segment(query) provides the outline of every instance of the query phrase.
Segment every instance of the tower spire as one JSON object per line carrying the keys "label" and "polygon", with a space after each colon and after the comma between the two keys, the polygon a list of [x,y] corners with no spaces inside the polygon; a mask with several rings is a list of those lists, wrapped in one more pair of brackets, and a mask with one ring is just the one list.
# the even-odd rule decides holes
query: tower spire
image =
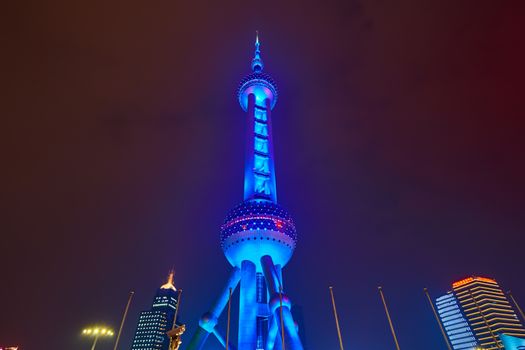
{"label": "tower spire", "polygon": [[264,66],[264,64],[260,54],[260,45],[258,31],[256,31],[256,35],[255,48],[254,58],[252,60],[251,67],[253,72],[258,73],[259,73],[263,70]]}
{"label": "tower spire", "polygon": [[172,268],[169,273],[168,278],[168,279],[167,283],[172,284],[173,284],[174,280],[174,269]]}

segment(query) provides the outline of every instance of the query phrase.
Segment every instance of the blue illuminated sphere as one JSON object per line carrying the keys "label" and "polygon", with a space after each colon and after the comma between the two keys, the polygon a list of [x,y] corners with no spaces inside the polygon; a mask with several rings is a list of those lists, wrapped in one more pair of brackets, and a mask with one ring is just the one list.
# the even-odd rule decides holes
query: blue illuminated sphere
{"label": "blue illuminated sphere", "polygon": [[242,79],[237,90],[237,94],[239,102],[244,111],[247,111],[248,99],[248,95],[255,94],[256,104],[260,106],[265,106],[265,100],[269,98],[271,110],[273,109],[277,101],[278,94],[277,87],[273,79],[268,74],[260,72],[255,72]]}
{"label": "blue illuminated sphere", "polygon": [[266,255],[270,255],[276,265],[284,267],[291,257],[295,248],[297,240],[297,235],[294,223],[290,215],[284,208],[270,201],[263,201],[249,200],[238,205],[229,212],[221,229],[221,245],[226,257],[232,266],[241,267],[242,260],[248,260],[254,263],[260,272],[260,258]]}

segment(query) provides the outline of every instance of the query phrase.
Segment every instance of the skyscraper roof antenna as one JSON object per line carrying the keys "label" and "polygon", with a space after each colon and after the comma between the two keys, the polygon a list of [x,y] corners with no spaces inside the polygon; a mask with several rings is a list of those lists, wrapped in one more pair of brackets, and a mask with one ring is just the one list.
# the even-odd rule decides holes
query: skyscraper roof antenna
{"label": "skyscraper roof antenna", "polygon": [[256,31],[255,52],[254,57],[252,60],[251,67],[253,72],[258,73],[262,72],[264,65],[260,53],[260,47],[259,36],[258,31]]}

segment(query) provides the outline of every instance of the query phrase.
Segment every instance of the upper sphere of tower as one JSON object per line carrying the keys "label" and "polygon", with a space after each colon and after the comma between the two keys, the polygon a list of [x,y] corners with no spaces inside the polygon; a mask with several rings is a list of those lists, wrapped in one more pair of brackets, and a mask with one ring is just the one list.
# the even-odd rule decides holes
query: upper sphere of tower
{"label": "upper sphere of tower", "polygon": [[262,107],[266,107],[266,100],[270,100],[270,108],[273,109],[277,101],[278,94],[276,85],[273,79],[269,75],[262,72],[264,65],[260,52],[260,43],[257,35],[255,46],[255,53],[251,63],[252,73],[242,79],[237,90],[237,94],[241,107],[246,111],[248,107],[248,97],[251,93],[255,95],[255,103]]}
{"label": "upper sphere of tower", "polygon": [[248,97],[251,93],[255,95],[255,103],[261,107],[265,107],[265,100],[270,99],[270,108],[273,109],[277,101],[278,93],[277,86],[271,76],[265,73],[260,72],[258,73],[253,73],[248,75],[242,79],[237,90],[237,94],[240,105],[246,112],[248,103]]}

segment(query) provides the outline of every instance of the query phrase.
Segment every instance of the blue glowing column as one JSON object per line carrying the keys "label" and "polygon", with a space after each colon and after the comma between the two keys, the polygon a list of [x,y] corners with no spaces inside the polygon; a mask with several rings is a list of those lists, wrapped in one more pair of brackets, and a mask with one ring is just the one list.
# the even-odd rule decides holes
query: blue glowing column
{"label": "blue glowing column", "polygon": [[240,293],[239,308],[239,319],[238,342],[238,349],[247,350],[256,350],[257,330],[257,299],[256,276],[256,268],[255,264],[247,260],[242,262],[241,271]]}
{"label": "blue glowing column", "polygon": [[[277,325],[279,332],[276,336],[279,337],[283,331],[280,324],[284,324],[285,344],[286,349],[299,350],[303,350],[302,344],[298,335],[296,326],[291,313],[291,302],[287,295],[278,293],[282,290],[281,278],[279,270],[276,265],[275,266],[272,259],[269,255],[261,257],[261,264],[266,280],[271,298],[270,301],[270,307],[274,321]],[[272,340],[267,343],[269,346],[274,345],[274,350],[280,345]],[[270,331],[272,336],[276,333],[274,325]],[[265,350],[272,350],[270,348]]]}
{"label": "blue glowing column", "polygon": [[257,302],[258,306],[257,321],[257,349],[265,349],[265,346],[267,339],[269,325],[268,324],[269,311],[268,302],[268,290],[266,284],[265,278],[263,274],[258,271],[256,276],[257,284]]}
{"label": "blue glowing column", "polygon": [[[282,292],[282,269],[291,258],[297,242],[297,233],[291,215],[277,203],[276,181],[273,148],[271,111],[275,106],[278,96],[277,86],[271,77],[262,71],[264,66],[260,52],[260,44],[257,37],[255,45],[255,54],[251,64],[252,72],[242,79],[236,94],[241,107],[246,112],[244,201],[229,212],[225,221],[221,228],[221,246],[227,259],[234,268],[239,269],[240,278],[238,344],[238,350],[281,350],[281,333],[284,332],[286,350],[303,350],[290,310],[291,302],[287,295]],[[226,345],[223,335],[216,326],[226,301],[224,291],[213,310],[201,316],[200,325],[187,350],[201,350],[209,334],[213,333],[222,345]]]}
{"label": "blue glowing column", "polygon": [[255,181],[254,167],[255,145],[255,116],[254,118],[255,110],[255,94],[248,94],[248,104],[246,129],[245,152],[245,168],[244,191],[244,200],[250,199],[254,197]]}
{"label": "blue glowing column", "polygon": [[270,175],[269,173],[270,180],[269,178],[270,187],[272,192],[271,199],[274,203],[277,203],[277,192],[275,170],[274,161],[273,138],[271,112],[271,102],[269,99],[265,99],[265,111],[266,121],[268,132],[268,149],[269,165]]}
{"label": "blue glowing column", "polygon": [[278,343],[280,343],[279,326],[276,317],[272,316],[269,320],[269,328],[266,343],[265,350],[275,350],[281,347]]}
{"label": "blue glowing column", "polygon": [[[241,272],[238,268],[234,268],[225,286],[209,312],[205,313],[201,318],[199,322],[199,326],[187,348],[189,350],[202,349],[209,335],[213,333],[217,338],[221,344],[225,343],[224,337],[220,334],[216,328],[219,316],[220,316],[228,302],[230,288],[233,292],[237,286],[241,277]],[[235,349],[230,344],[230,349]]]}
{"label": "blue glowing column", "polygon": [[248,97],[247,112],[248,118],[246,134],[245,173],[244,200],[259,199],[269,200],[275,203],[277,200],[275,174],[273,155],[273,148],[271,122],[271,104],[269,98],[258,102],[255,94],[251,93]]}

